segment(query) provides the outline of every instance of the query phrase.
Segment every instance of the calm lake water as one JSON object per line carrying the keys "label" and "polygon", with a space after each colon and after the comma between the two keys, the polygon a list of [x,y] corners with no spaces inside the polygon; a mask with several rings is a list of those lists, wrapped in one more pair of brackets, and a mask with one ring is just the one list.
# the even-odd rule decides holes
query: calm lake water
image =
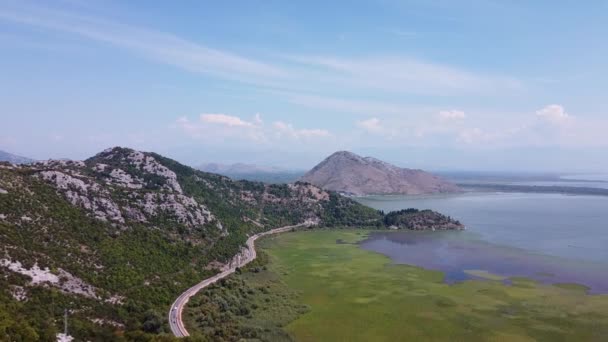
{"label": "calm lake water", "polygon": [[518,181],[510,182],[505,182],[505,184],[512,185],[542,186],[555,186],[574,187],[597,188],[604,189],[608,189],[608,182],[604,181],[591,181],[593,180],[585,181],[580,181],[571,180],[567,181],[524,181],[516,182]]}
{"label": "calm lake water", "polygon": [[410,232],[376,233],[361,244],[362,248],[379,252],[391,257],[395,262],[415,265],[426,268],[444,271],[448,282],[452,282],[472,278],[468,270],[482,270],[504,276],[526,276],[545,283],[580,283],[590,288],[593,293],[608,293],[608,197],[596,196],[572,196],[552,194],[484,193],[465,193],[467,194],[417,197],[407,196],[372,196],[357,199],[364,204],[386,211],[408,208],[433,209],[458,219],[466,225],[467,230],[463,232]]}

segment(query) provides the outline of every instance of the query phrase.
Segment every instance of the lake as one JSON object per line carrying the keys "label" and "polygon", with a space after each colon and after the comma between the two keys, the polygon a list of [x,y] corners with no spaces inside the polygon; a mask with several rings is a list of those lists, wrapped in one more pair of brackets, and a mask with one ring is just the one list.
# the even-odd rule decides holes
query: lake
{"label": "lake", "polygon": [[514,193],[482,193],[473,192],[464,194],[424,196],[373,196],[358,198],[358,202],[386,211],[408,208],[432,209],[459,219],[468,229],[463,232],[411,232],[377,233],[361,244],[362,248],[379,252],[391,257],[395,262],[415,265],[426,268],[440,270],[446,272],[446,281],[451,282],[474,278],[479,270],[502,276],[524,276],[546,283],[579,283],[589,287],[592,293],[608,293],[608,197],[596,196],[575,196],[552,194]]}

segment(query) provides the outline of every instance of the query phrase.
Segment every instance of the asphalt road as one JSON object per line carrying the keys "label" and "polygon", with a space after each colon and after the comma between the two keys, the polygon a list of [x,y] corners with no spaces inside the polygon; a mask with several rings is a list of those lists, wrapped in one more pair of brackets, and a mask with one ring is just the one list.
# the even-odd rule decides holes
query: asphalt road
{"label": "asphalt road", "polygon": [[256,234],[248,238],[246,245],[249,252],[247,257],[238,261],[228,269],[222,272],[204,280],[185,291],[178,297],[172,305],[168,315],[170,327],[173,334],[177,337],[183,337],[190,336],[184,325],[182,318],[183,309],[190,298],[202,289],[218,281],[235,272],[237,267],[242,267],[256,258],[256,253],[254,243],[258,238],[267,235],[284,232],[300,227],[313,225],[313,222],[306,222],[301,224],[273,229],[266,232]]}

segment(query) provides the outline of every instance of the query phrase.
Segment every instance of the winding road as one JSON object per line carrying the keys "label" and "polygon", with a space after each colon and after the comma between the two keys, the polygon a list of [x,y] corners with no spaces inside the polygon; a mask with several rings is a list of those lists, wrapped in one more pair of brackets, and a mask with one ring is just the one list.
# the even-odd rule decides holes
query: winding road
{"label": "winding road", "polygon": [[285,232],[300,227],[305,227],[313,225],[313,222],[306,222],[297,225],[287,226],[277,228],[264,232],[256,234],[248,238],[246,242],[246,247],[249,252],[243,260],[239,260],[232,266],[228,269],[222,272],[204,280],[185,291],[176,299],[172,305],[168,315],[169,322],[172,333],[177,337],[183,337],[190,336],[184,325],[182,318],[183,309],[191,297],[204,288],[226,277],[234,272],[237,267],[242,267],[256,258],[256,254],[254,242],[260,237],[267,235]]}

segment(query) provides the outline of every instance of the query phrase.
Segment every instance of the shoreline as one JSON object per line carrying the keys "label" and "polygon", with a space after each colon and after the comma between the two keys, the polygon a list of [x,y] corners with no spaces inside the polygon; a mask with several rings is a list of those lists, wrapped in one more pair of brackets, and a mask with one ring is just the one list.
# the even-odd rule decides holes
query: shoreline
{"label": "shoreline", "polygon": [[[432,312],[441,316],[447,329],[434,330],[436,339],[445,340],[456,332],[468,335],[467,329],[462,327],[462,320],[480,323],[486,316],[489,321],[505,315],[504,307],[521,308],[524,302],[527,309],[516,313],[530,318],[530,326],[526,326],[525,333],[533,333],[536,314],[541,311],[544,316],[559,319],[564,312],[573,314],[582,310],[594,310],[600,305],[607,305],[608,296],[586,294],[581,286],[560,284],[548,285],[527,280],[522,277],[512,277],[510,285],[490,279],[466,281],[456,284],[443,283],[444,272],[406,264],[397,264],[385,254],[360,248],[360,244],[373,230],[360,231],[355,229],[322,231],[314,229],[280,236],[260,245],[265,253],[271,255],[268,271],[277,273],[290,289],[299,292],[298,303],[311,307],[311,312],[301,316],[282,327],[288,333],[297,339],[366,341],[373,339],[368,326],[383,326],[382,335],[385,339],[401,340],[406,336],[412,339],[430,335],[426,329],[427,317],[420,317],[421,313]],[[471,306],[491,312],[482,317],[465,309]],[[586,330],[583,323],[569,328],[569,333],[576,334]],[[505,317],[506,331],[519,325],[509,317]],[[327,319],[341,324],[325,326],[321,323]],[[488,329],[487,333],[494,333],[496,329]],[[478,336],[481,332],[473,332],[471,336]],[[486,274],[472,271],[478,275],[491,276]],[[576,307],[570,304],[576,302]]]}

